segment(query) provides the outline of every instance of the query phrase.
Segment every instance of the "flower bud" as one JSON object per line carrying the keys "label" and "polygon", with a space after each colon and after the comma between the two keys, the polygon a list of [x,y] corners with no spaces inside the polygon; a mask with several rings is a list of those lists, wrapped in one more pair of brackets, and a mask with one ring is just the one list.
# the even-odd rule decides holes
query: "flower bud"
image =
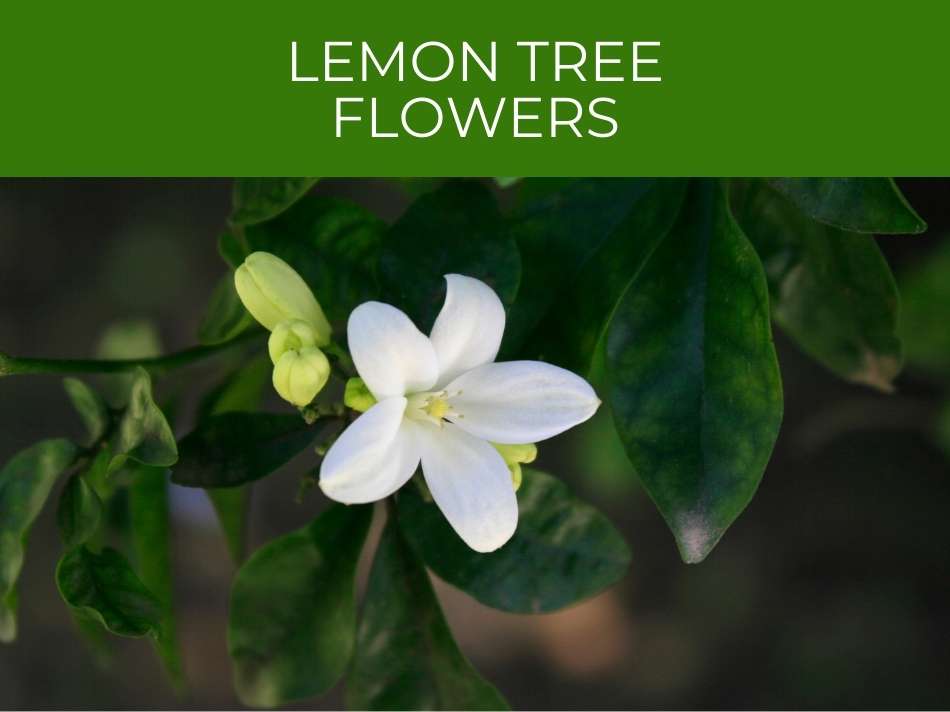
{"label": "flower bud", "polygon": [[289,319],[300,319],[306,322],[313,328],[317,345],[323,346],[330,342],[331,327],[322,309],[307,284],[291,266],[276,256],[265,252],[255,252],[248,256],[235,273],[235,286],[243,304],[256,320],[269,330],[273,330],[278,324]]}
{"label": "flower bud", "polygon": [[345,386],[344,399],[344,405],[358,412],[364,412],[376,404],[377,400],[369,390],[362,378],[354,377],[348,380]]}
{"label": "flower bud", "polygon": [[326,356],[317,347],[308,347],[300,350],[288,350],[280,357],[273,371],[273,384],[275,389],[282,398],[295,405],[302,407],[308,405],[326,384],[330,374],[330,365]]}
{"label": "flower bud", "polygon": [[515,491],[519,489],[522,483],[523,476],[521,464],[528,464],[534,461],[537,456],[537,449],[536,445],[532,443],[524,444],[504,444],[492,443],[496,450],[501,454],[511,473],[513,486]]}
{"label": "flower bud", "polygon": [[302,349],[317,346],[317,337],[315,332],[308,322],[298,319],[291,319],[277,323],[270,336],[268,342],[268,349],[271,360],[276,365],[284,353],[293,350],[298,351]]}

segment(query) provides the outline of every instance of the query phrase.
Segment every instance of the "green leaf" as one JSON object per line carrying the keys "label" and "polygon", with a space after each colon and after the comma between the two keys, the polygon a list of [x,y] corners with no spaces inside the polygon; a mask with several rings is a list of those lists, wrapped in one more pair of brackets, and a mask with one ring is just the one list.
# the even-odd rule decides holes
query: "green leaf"
{"label": "green leaf", "polygon": [[231,232],[225,232],[220,235],[218,239],[218,251],[223,260],[232,268],[236,269],[242,264],[249,253],[246,247],[238,236]]}
{"label": "green leaf", "polygon": [[[114,323],[109,326],[100,338],[96,352],[97,358],[108,359],[143,359],[160,355],[162,350],[160,338],[157,330],[153,324],[145,320],[128,320]],[[109,404],[116,409],[122,409],[127,405],[132,386],[137,378],[136,372],[127,372],[104,376],[100,380],[100,386]]]}
{"label": "green leaf", "polygon": [[421,330],[428,332],[443,304],[445,293],[445,274],[456,273],[480,279],[493,288],[506,306],[511,304],[517,291],[520,277],[520,261],[517,246],[505,232],[494,197],[487,187],[475,181],[451,181],[433,192],[421,196],[391,228],[386,236],[379,258],[378,274],[385,299],[406,312]]}
{"label": "green leaf", "polygon": [[234,181],[232,197],[233,206],[230,221],[237,225],[252,225],[272,219],[285,211],[305,195],[319,179],[315,178],[239,178]]}
{"label": "green leaf", "polygon": [[909,204],[891,178],[779,178],[770,180],[771,185],[784,195],[809,217],[836,228],[858,233],[895,234],[917,234],[925,231],[927,226]]}
{"label": "green leaf", "polygon": [[286,463],[309,446],[316,437],[319,429],[309,427],[298,415],[232,412],[213,416],[203,421],[180,442],[179,461],[173,469],[172,481],[177,484],[194,487],[232,487],[264,477]]}
{"label": "green leaf", "polygon": [[[542,321],[550,309],[552,324],[557,324],[559,313],[554,303],[572,304],[574,296],[591,299],[579,309],[585,320],[565,327],[596,332],[614,304],[602,305],[602,296],[582,295],[571,283],[589,263],[590,275],[583,280],[586,286],[600,267],[620,267],[618,281],[611,275],[600,287],[610,283],[603,293],[608,295],[632,277],[638,263],[651,248],[657,231],[662,232],[661,220],[650,218],[655,198],[658,219],[664,208],[669,187],[651,179],[585,179],[566,182],[561,179],[530,179],[519,188],[527,201],[510,220],[508,232],[516,241],[521,254],[522,274],[517,299],[509,313],[502,353],[504,358],[537,357],[550,346],[554,338]],[[589,362],[588,337],[583,346],[566,345],[565,363]],[[639,213],[647,235],[625,245],[629,233],[623,226]],[[605,258],[611,251],[610,244],[621,253],[629,249],[622,266],[593,259],[603,248]],[[613,294],[615,304],[620,294]]]}
{"label": "green leaf", "polygon": [[40,442],[14,455],[0,470],[0,642],[10,642],[16,638],[16,583],[22,568],[25,552],[25,540],[30,528],[46,501],[57,478],[73,463],[76,453],[76,446],[64,439],[49,439]]}
{"label": "green leaf", "polygon": [[92,616],[114,634],[130,637],[141,637],[147,635],[159,635],[162,616],[162,605],[148,590],[138,578],[126,559],[116,550],[107,547],[97,554],[82,546],[65,554],[56,568],[56,580],[60,593],[67,604],[81,615]]}
{"label": "green leaf", "polygon": [[562,481],[536,470],[523,467],[523,486],[518,490],[519,513],[518,527],[512,539],[497,551],[487,554],[475,553],[456,535],[435,504],[424,502],[414,487],[403,488],[397,497],[400,524],[414,550],[439,577],[467,593],[485,605],[509,612],[536,613],[555,611],[595,595],[620,580],[627,573],[631,554],[623,539],[606,517],[593,507],[574,497]]}
{"label": "green leaf", "polygon": [[199,421],[214,415],[229,412],[251,411],[259,408],[267,388],[271,383],[273,365],[268,357],[264,355],[250,360],[240,368],[228,375],[202,398],[197,410],[197,416]]}
{"label": "green leaf", "polygon": [[62,383],[73,406],[79,415],[88,433],[87,443],[91,445],[99,440],[106,432],[109,425],[109,416],[106,403],[98,393],[82,381],[74,378],[65,378]]}
{"label": "green leaf", "polygon": [[246,310],[240,300],[235,289],[233,273],[229,273],[220,279],[214,290],[202,323],[199,328],[199,341],[203,344],[218,344],[232,339],[253,324],[254,320]]}
{"label": "green leaf", "polygon": [[489,710],[508,709],[507,703],[495,688],[481,677],[461,653],[444,618],[425,569],[407,545],[394,521],[390,521],[383,533],[371,572],[358,633],[353,663],[346,681],[346,703],[349,709],[386,710]]}
{"label": "green leaf", "polygon": [[337,199],[321,196],[307,196],[279,218],[245,230],[250,251],[267,251],[283,259],[297,271],[312,289],[330,321],[338,327],[343,327],[350,313],[358,304],[378,296],[374,272],[376,255],[385,226],[378,218],[359,206]]}
{"label": "green leaf", "polygon": [[945,238],[939,245],[900,277],[901,310],[900,333],[905,346],[905,352],[908,363],[939,375],[950,376],[950,331],[947,327],[947,316],[950,312],[950,239]]}
{"label": "green leaf", "polygon": [[232,589],[228,633],[228,645],[234,668],[237,693],[245,704],[260,707],[272,707],[325,692],[339,680],[348,665],[354,644],[356,623],[355,570],[372,515],[371,506],[345,506],[334,504],[308,526],[272,541],[254,553],[237,573]]}
{"label": "green leaf", "polygon": [[57,511],[57,521],[64,548],[72,549],[86,542],[96,533],[103,516],[103,506],[99,497],[78,472],[70,478],[60,496]]}
{"label": "green leaf", "polygon": [[129,490],[128,501],[134,557],[142,583],[161,604],[162,616],[158,634],[155,639],[156,649],[172,682],[178,689],[185,684],[177,635],[177,628],[172,601],[173,590],[167,473],[167,469],[141,466],[133,471]]}
{"label": "green leaf", "polygon": [[[272,364],[266,356],[251,361],[226,379],[203,399],[198,411],[200,420],[219,413],[252,410],[260,405],[266,387],[270,384]],[[206,493],[211,501],[226,538],[228,548],[234,562],[240,564],[246,556],[247,540],[247,517],[250,495],[250,485],[229,488],[207,489]]]}
{"label": "green leaf", "polygon": [[134,372],[130,385],[128,403],[119,421],[116,435],[112,444],[115,460],[112,470],[117,468],[124,460],[126,456],[142,464],[161,467],[169,467],[177,461],[178,453],[174,435],[164,415],[153,399],[151,380],[147,371],[139,366]]}
{"label": "green leaf", "polygon": [[627,214],[619,226],[603,234],[589,233],[583,241],[592,251],[577,265],[571,280],[558,289],[545,317],[526,343],[545,360],[582,374],[589,374],[598,343],[604,336],[611,317],[620,299],[656,247],[673,225],[685,196],[687,180],[655,180],[627,206]]}
{"label": "green leaf", "polygon": [[721,186],[711,179],[692,182],[680,218],[626,293],[610,325],[607,343],[609,396],[617,429],[636,472],[671,528],[684,561],[691,563],[704,559],[754,495],[775,442],[782,417],[781,381],[770,329],[767,284],[756,253],[730,215]]}
{"label": "green leaf", "polygon": [[902,359],[901,343],[897,336],[898,296],[896,284],[885,259],[871,236],[842,231],[810,220],[762,181],[750,181],[733,192],[737,218],[762,260],[769,283],[773,318],[804,351],[843,378],[887,391],[892,391],[892,380],[900,370]]}

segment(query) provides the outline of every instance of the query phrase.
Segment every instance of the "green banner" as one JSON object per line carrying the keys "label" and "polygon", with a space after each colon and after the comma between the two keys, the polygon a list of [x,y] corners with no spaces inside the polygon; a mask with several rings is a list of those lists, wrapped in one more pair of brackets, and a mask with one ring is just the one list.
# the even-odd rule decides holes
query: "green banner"
{"label": "green banner", "polygon": [[0,119],[0,175],[320,175],[324,176],[583,175],[945,175],[950,173],[946,87],[950,5],[939,1],[907,0],[897,5],[840,0],[804,0],[788,5],[749,0],[556,4],[486,0],[476,3],[338,3],[296,0],[276,2],[170,0],[135,3],[101,0],[90,2],[8,2],[0,12],[0,69],[4,99]]}

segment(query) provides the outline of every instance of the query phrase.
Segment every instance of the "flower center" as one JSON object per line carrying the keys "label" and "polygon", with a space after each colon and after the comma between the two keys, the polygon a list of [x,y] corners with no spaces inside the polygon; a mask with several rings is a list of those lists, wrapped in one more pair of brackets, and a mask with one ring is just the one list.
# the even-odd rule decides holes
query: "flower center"
{"label": "flower center", "polygon": [[411,395],[407,397],[406,417],[421,421],[426,421],[441,427],[445,419],[451,417],[461,417],[453,408],[449,401],[450,394],[443,390],[441,391],[425,392]]}

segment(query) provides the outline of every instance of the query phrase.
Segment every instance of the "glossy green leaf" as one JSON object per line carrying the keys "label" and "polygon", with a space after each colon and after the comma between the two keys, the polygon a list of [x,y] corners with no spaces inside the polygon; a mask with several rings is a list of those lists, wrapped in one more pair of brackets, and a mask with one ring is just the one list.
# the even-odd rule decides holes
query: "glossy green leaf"
{"label": "glossy green leaf", "polygon": [[114,549],[106,548],[97,554],[82,546],[68,552],[60,561],[56,570],[56,580],[60,593],[67,604],[81,614],[93,617],[114,634],[130,637],[141,637],[147,635],[159,635],[162,616],[162,605],[145,587],[123,555]]}
{"label": "glossy green leaf", "polygon": [[489,710],[508,709],[505,700],[493,686],[482,678],[461,653],[444,618],[425,569],[406,543],[395,521],[390,521],[383,533],[371,572],[357,637],[355,655],[346,682],[346,703],[351,710]]}
{"label": "glossy green leaf", "polygon": [[344,327],[349,314],[359,303],[378,297],[374,269],[377,251],[385,226],[377,217],[355,204],[323,196],[307,196],[277,219],[247,229],[245,234],[250,250],[271,252],[289,263],[310,286],[330,321],[338,328]]}
{"label": "glossy green leaf", "polygon": [[234,285],[233,273],[228,273],[219,280],[213,292],[203,320],[199,328],[199,341],[203,344],[217,344],[230,340],[252,325],[254,321],[241,302]]}
{"label": "glossy green leaf", "polygon": [[231,412],[213,416],[203,421],[180,442],[179,461],[173,469],[172,481],[177,484],[194,487],[232,487],[264,477],[286,463],[309,446],[319,432],[319,428],[309,427],[299,415],[260,413]]}
{"label": "glossy green leaf", "polygon": [[64,548],[70,550],[88,541],[96,532],[103,517],[103,506],[99,497],[78,472],[70,478],[60,496],[57,511],[57,521]]}
{"label": "glossy green leaf", "polygon": [[131,527],[131,541],[137,570],[143,584],[158,600],[162,609],[160,632],[155,639],[156,649],[173,684],[180,688],[184,683],[182,664],[177,635],[177,627],[172,600],[173,588],[169,516],[168,478],[167,469],[141,466],[132,472],[128,495],[129,514]]}
{"label": "glossy green leaf", "polygon": [[109,425],[109,416],[106,404],[102,397],[94,390],[84,382],[74,378],[65,378],[62,383],[74,408],[79,415],[87,431],[87,444],[96,443],[106,432]]}
{"label": "glossy green leaf", "polygon": [[607,342],[607,371],[610,401],[617,429],[637,474],[671,528],[684,561],[701,562],[749,502],[758,485],[776,439],[782,416],[781,382],[770,327],[768,294],[764,271],[755,252],[730,215],[723,190],[716,180],[693,181],[679,219],[629,288],[611,322]]}
{"label": "glossy green leaf", "polygon": [[428,332],[443,304],[445,293],[445,274],[456,273],[478,278],[493,288],[506,306],[511,304],[517,291],[520,277],[520,260],[516,244],[505,232],[494,197],[485,185],[473,181],[452,181],[417,199],[387,233],[379,258],[379,278],[385,300],[405,311],[422,330]]}
{"label": "glossy green leaf", "polygon": [[127,457],[145,465],[163,467],[169,467],[177,461],[178,453],[174,435],[164,415],[153,399],[151,380],[147,371],[140,367],[133,372],[127,405],[119,421],[112,445],[116,460],[113,470]]}
{"label": "glossy green leaf", "polygon": [[545,317],[525,344],[529,355],[538,355],[544,360],[582,374],[589,373],[598,342],[603,338],[612,315],[621,297],[659,243],[672,227],[684,198],[687,180],[656,180],[627,205],[627,216],[616,228],[598,235],[589,233],[582,241],[589,247],[595,247],[577,267],[568,282],[558,289]]}
{"label": "glossy green leaf", "polygon": [[944,238],[942,242],[906,271],[900,278],[901,309],[900,332],[904,344],[908,363],[944,377],[950,376],[950,330],[947,326],[947,316],[950,312],[950,239]]}
{"label": "glossy green leaf", "polygon": [[489,606],[510,612],[535,613],[555,611],[593,596],[619,581],[628,572],[630,552],[622,537],[605,516],[588,504],[576,498],[560,480],[533,469],[523,468],[523,485],[518,491],[519,513],[518,529],[510,541],[494,553],[482,554],[473,551],[457,536],[434,503],[424,502],[414,487],[403,488],[397,496],[400,524],[414,550],[439,577]]}
{"label": "glossy green leaf", "polygon": [[25,552],[25,539],[31,526],[48,498],[55,481],[72,464],[76,454],[76,446],[64,439],[51,439],[42,441],[15,454],[0,470],[0,642],[10,642],[16,638],[16,583],[22,568]]}
{"label": "glossy green leaf", "polygon": [[313,187],[319,178],[239,178],[234,181],[232,197],[233,206],[230,221],[236,225],[252,225],[272,219],[287,210]]}
{"label": "glossy green leaf", "polygon": [[912,208],[891,178],[776,178],[769,182],[809,217],[836,228],[857,233],[896,234],[916,234],[926,230],[926,224]]}
{"label": "glossy green leaf", "polygon": [[238,694],[245,704],[260,707],[272,707],[325,692],[339,680],[347,667],[354,644],[356,624],[355,569],[372,516],[372,506],[346,506],[334,504],[308,526],[272,541],[254,553],[237,573],[231,593],[228,640]]}
{"label": "glossy green leaf", "polygon": [[[253,360],[224,380],[221,384],[206,395],[199,407],[199,420],[224,412],[248,411],[258,407],[271,380],[272,363],[266,356]],[[225,536],[232,559],[239,564],[246,557],[247,523],[251,484],[227,488],[211,488],[206,491],[211,501]]]}
{"label": "glossy green leaf", "polygon": [[885,259],[871,236],[842,231],[808,219],[788,201],[761,181],[750,181],[734,190],[734,204],[737,218],[762,260],[769,283],[773,318],[805,352],[845,379],[889,392],[902,364],[901,342],[897,336],[898,299],[897,286]]}
{"label": "glossy green leaf", "polygon": [[[528,357],[535,358],[551,348],[554,337],[547,325],[542,326],[545,315],[551,312],[551,324],[558,324],[558,311],[552,307],[558,303],[571,305],[578,292],[571,284],[589,262],[591,270],[597,270],[595,257],[603,248],[607,256],[612,242],[631,251],[623,258],[627,264],[619,271],[630,270],[617,281],[630,281],[643,254],[648,254],[658,228],[651,226],[650,212],[654,206],[662,214],[661,203],[652,204],[650,196],[665,198],[657,181],[650,179],[588,179],[565,181],[561,179],[529,179],[518,188],[526,201],[509,220],[508,232],[516,241],[521,254],[522,274],[517,299],[509,313],[502,353],[505,359]],[[601,296],[583,295],[592,299],[580,308],[584,318],[605,319],[613,305],[600,306]],[[645,236],[636,235],[634,243],[623,245],[627,235],[623,225],[639,212],[649,233]],[[588,343],[583,345],[563,344],[565,362],[577,367],[577,362],[589,358]],[[597,332],[598,325],[594,323],[572,321],[560,326],[559,331],[572,328]],[[617,288],[612,286],[603,290],[608,294]]]}

